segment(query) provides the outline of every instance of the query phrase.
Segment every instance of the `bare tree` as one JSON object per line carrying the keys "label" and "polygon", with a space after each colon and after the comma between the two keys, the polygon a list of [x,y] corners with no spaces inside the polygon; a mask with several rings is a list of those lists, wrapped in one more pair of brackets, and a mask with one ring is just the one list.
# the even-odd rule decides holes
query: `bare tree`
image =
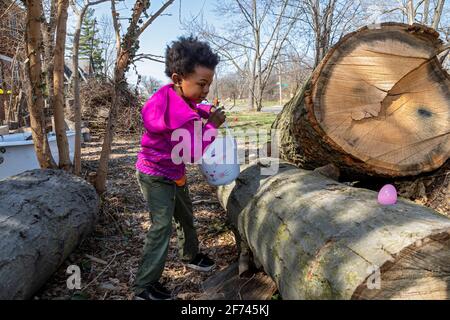
{"label": "bare tree", "polygon": [[438,2],[435,8],[435,12],[433,17],[432,28],[437,29],[438,29],[439,24],[442,14],[445,0],[438,0]]}
{"label": "bare tree", "polygon": [[140,81],[140,94],[145,97],[149,97],[150,96],[158,89],[162,86],[162,82],[159,80],[151,76],[142,76],[141,80]]}
{"label": "bare tree", "polygon": [[[420,23],[431,27],[437,30],[439,29],[445,6],[445,0],[438,0],[434,1],[426,0],[415,1],[413,0],[401,1],[381,1],[376,5],[384,9],[379,13],[389,19],[387,20],[392,20],[397,21],[406,19],[409,24]],[[395,14],[400,12],[401,16],[400,20]],[[434,7],[430,8],[431,4]]]}
{"label": "bare tree", "polygon": [[[124,36],[120,35],[119,13],[116,9],[115,0],[111,0],[111,9],[116,39],[117,58],[115,63],[113,79],[114,89],[112,93],[112,102],[106,127],[98,169],[96,173],[95,187],[98,193],[102,194],[105,190],[106,186],[106,181],[108,170],[108,162],[111,150],[111,145],[114,134],[114,124],[117,112],[117,102],[120,91],[125,82],[124,76],[127,69],[135,58],[138,48],[138,41],[139,37],[153,21],[165,11],[175,0],[166,0],[157,11],[152,14],[148,15],[146,11],[150,8],[150,0],[136,0],[132,10],[132,15],[126,32]],[[143,15],[148,17],[145,21]]]}
{"label": "bare tree", "polygon": [[331,28],[333,24],[333,15],[335,10],[336,4],[336,0],[329,0],[321,9],[321,1],[317,0],[310,0],[305,3],[306,4],[306,8],[312,20],[312,27],[315,34],[315,61],[314,65],[317,66],[318,64],[323,58],[331,45]]}
{"label": "bare tree", "polygon": [[299,18],[300,23],[308,28],[312,31],[312,37],[314,45],[314,68],[319,64],[333,44],[339,40],[344,35],[358,27],[358,23],[359,17],[362,11],[360,0],[350,0],[346,1],[332,0],[304,0],[297,3],[302,13]]}
{"label": "bare tree", "polygon": [[80,10],[78,8],[74,0],[71,0],[71,7],[77,17],[77,22],[74,34],[72,52],[72,62],[73,70],[72,77],[74,104],[75,135],[74,165],[73,171],[75,175],[80,175],[81,165],[81,117],[79,71],[78,73],[79,65],[79,49],[81,29],[84,17],[89,7],[106,1],[108,0],[100,0],[92,2],[88,0],[84,0],[83,4]]}
{"label": "bare tree", "polygon": [[[291,44],[285,48],[280,59],[280,66],[278,67],[280,71],[279,78],[283,78],[288,85],[289,97],[293,97],[295,93],[299,90],[308,78],[313,70],[313,60],[308,56],[309,47],[306,47],[306,50],[299,51],[294,45]],[[280,84],[282,79],[279,79]]]}
{"label": "bare tree", "polygon": [[408,0],[406,8],[407,15],[408,19],[408,22],[411,26],[414,22],[415,17],[416,13],[416,9],[415,11],[413,0]]}
{"label": "bare tree", "polygon": [[223,75],[224,76],[217,77],[216,83],[218,87],[221,94],[220,96],[223,103],[227,101],[233,101],[231,108],[236,105],[236,99],[241,99],[243,94],[243,90],[244,90],[246,86],[246,82],[245,75],[238,73],[240,72],[229,72]]}
{"label": "bare tree", "polygon": [[25,0],[24,3],[27,9],[26,26],[25,38],[27,59],[25,61],[25,69],[29,80],[27,94],[30,117],[33,142],[37,158],[41,168],[56,168],[49,146],[46,132],[44,112],[44,101],[41,57],[42,53],[42,39],[40,29],[40,24],[42,13],[42,9],[40,0]]}
{"label": "bare tree", "polygon": [[429,12],[430,0],[424,0],[423,2],[424,10],[423,8],[422,24],[426,25],[428,24]]}
{"label": "bare tree", "polygon": [[110,15],[103,15],[100,19],[99,23],[100,31],[99,37],[101,45],[101,50],[103,53],[103,58],[104,62],[103,69],[102,73],[105,78],[112,78],[113,73],[116,54],[115,45],[115,35],[112,20]]}
{"label": "bare tree", "polygon": [[249,109],[256,108],[257,112],[261,110],[263,93],[278,56],[295,24],[298,13],[298,8],[289,5],[291,1],[287,0],[266,0],[262,1],[252,0],[229,0],[217,3],[216,12],[221,18],[231,21],[222,29],[216,31],[213,27],[202,21],[195,20],[184,23],[185,28],[194,34],[209,42],[225,59],[224,61],[233,65],[239,73],[247,75],[248,83]]}
{"label": "bare tree", "polygon": [[69,155],[69,147],[65,128],[64,109],[65,98],[64,87],[64,55],[68,13],[67,12],[69,0],[58,0],[57,9],[57,22],[56,39],[53,56],[54,62],[54,70],[53,74],[54,88],[54,103],[53,107],[54,111],[54,123],[59,156],[59,168],[66,170],[71,170],[71,163]]}
{"label": "bare tree", "polygon": [[50,109],[54,108],[53,107],[53,99],[54,95],[53,90],[53,76],[54,62],[53,58],[54,56],[55,34],[56,34],[57,0],[43,0],[39,2],[41,6],[42,16],[40,25],[43,41],[43,57],[42,61],[46,87],[45,94],[45,99],[48,103]]}
{"label": "bare tree", "polygon": [[[450,29],[450,21],[449,17],[450,7],[449,2],[446,3],[445,0],[436,0],[432,1],[428,0],[424,0],[416,1],[412,0],[402,1],[399,0],[395,2],[391,1],[380,1],[375,5],[369,5],[378,7],[378,15],[379,20],[390,21],[399,21],[404,22],[406,16],[408,24],[418,23],[432,27],[440,33],[447,43],[444,47],[448,46]],[[444,67],[448,68],[446,61],[449,55],[449,49],[443,49],[439,58]],[[367,0],[366,2],[372,3],[368,0]]]}

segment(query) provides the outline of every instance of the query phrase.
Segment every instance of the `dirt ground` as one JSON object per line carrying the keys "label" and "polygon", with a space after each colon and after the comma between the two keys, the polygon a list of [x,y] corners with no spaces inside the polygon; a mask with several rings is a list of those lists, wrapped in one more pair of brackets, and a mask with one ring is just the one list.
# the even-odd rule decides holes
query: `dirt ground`
{"label": "dirt ground", "polygon": [[[93,232],[70,256],[35,297],[33,299],[64,299],[123,300],[133,299],[133,285],[147,231],[150,225],[149,214],[135,177],[135,167],[136,155],[139,150],[139,136],[124,136],[116,138],[113,144],[107,184],[107,192],[103,199],[98,221]],[[166,266],[161,280],[173,293],[179,299],[196,299],[202,291],[201,283],[213,274],[225,268],[237,259],[237,251],[233,234],[226,225],[226,215],[216,198],[216,188],[208,185],[194,164],[187,167],[189,190],[194,206],[194,214],[201,251],[206,253],[216,261],[217,266],[212,272],[204,273],[186,268],[178,256],[175,231],[172,233]],[[94,137],[92,142],[84,143],[82,148],[83,174],[87,178],[90,172],[95,172],[102,144]],[[81,270],[81,290],[68,290],[66,282],[69,276],[66,272],[68,265],[78,265]]]}

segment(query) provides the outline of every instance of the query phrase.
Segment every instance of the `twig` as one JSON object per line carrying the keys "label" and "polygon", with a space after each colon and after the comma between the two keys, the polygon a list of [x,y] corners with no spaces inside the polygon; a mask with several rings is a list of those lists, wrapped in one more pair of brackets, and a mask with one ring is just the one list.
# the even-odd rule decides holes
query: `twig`
{"label": "twig", "polygon": [[138,36],[143,33],[148,26],[159,16],[161,15],[164,10],[174,2],[174,0],[169,0],[161,6],[160,9],[155,12],[142,26],[138,31]]}
{"label": "twig", "polygon": [[172,295],[178,295],[178,294],[181,290],[183,286],[187,281],[192,279],[192,278],[188,276],[193,272],[190,272],[185,275],[185,277],[186,279],[180,284],[175,287],[172,291]]}
{"label": "twig", "polygon": [[211,199],[200,199],[202,200],[197,200],[192,202],[193,205],[201,204],[205,203],[206,204],[219,204],[221,203],[217,200]]}
{"label": "twig", "polygon": [[0,17],[0,19],[4,17],[2,16],[5,16],[9,10],[13,7],[13,4],[14,6],[17,0],[14,0],[3,13]]}
{"label": "twig", "polygon": [[81,289],[83,291],[85,290],[94,282],[106,271],[115,259],[119,254],[120,253],[115,253],[112,259],[106,266],[94,279]]}
{"label": "twig", "polygon": [[106,261],[95,257],[88,254],[85,254],[85,258],[86,257],[95,262],[106,265],[109,264]]}
{"label": "twig", "polygon": [[146,59],[157,62],[164,63],[164,57],[162,56],[150,54],[139,54],[135,56],[133,60],[134,62]]}
{"label": "twig", "polygon": [[252,275],[253,276],[249,278],[243,285],[239,287],[238,294],[240,300],[244,300],[243,299],[241,295],[241,291],[243,288],[244,287],[256,276],[256,273]]}
{"label": "twig", "polygon": [[106,210],[106,214],[110,216],[113,221],[115,226],[116,226],[116,228],[121,234],[123,236],[125,235],[124,231],[123,231],[121,226],[118,221],[117,221],[113,215]]}
{"label": "twig", "polygon": [[449,43],[442,45],[438,50],[436,55],[440,54],[447,50],[450,50],[450,43]]}
{"label": "twig", "polygon": [[120,251],[118,252],[117,252],[109,256],[110,257],[114,256],[118,256],[126,252],[124,251]]}

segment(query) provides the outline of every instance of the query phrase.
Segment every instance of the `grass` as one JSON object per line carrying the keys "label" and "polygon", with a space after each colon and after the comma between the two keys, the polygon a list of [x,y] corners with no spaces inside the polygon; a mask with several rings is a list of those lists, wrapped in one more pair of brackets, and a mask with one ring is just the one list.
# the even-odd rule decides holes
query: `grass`
{"label": "grass", "polygon": [[236,130],[239,129],[243,130],[254,129],[258,130],[259,129],[270,129],[271,126],[277,115],[273,113],[263,112],[226,112],[228,126]]}
{"label": "grass", "polygon": [[[246,141],[252,141],[252,144],[256,143],[259,147],[271,140],[270,131],[271,126],[276,117],[276,114],[267,112],[245,111],[247,112],[226,112],[227,121],[229,128],[233,130],[233,135],[238,140],[238,144],[243,143]],[[226,134],[226,129],[222,126],[219,131],[224,137]]]}
{"label": "grass", "polygon": [[[276,105],[280,105],[280,100],[278,99],[274,99],[276,100],[264,100],[262,101],[262,105],[265,107],[275,106]],[[248,104],[248,100],[246,99],[236,99],[235,101],[235,105],[238,106],[247,106]],[[234,102],[233,102],[232,98],[231,100],[227,100],[221,101],[224,103],[229,107],[232,107]],[[282,102],[283,105],[289,100],[287,99],[283,99]]]}

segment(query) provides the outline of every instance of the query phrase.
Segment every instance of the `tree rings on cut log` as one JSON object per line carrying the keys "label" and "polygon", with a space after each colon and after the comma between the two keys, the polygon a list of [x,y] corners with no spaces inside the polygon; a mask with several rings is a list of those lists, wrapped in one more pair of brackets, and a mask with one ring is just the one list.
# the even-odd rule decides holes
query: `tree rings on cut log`
{"label": "tree rings on cut log", "polygon": [[362,161],[379,173],[398,176],[413,175],[439,168],[450,156],[450,77],[442,67],[436,56],[442,44],[434,31],[420,27],[397,24],[384,24],[378,29],[364,28],[347,36],[331,50],[316,70],[312,80],[311,95],[308,108],[326,136],[346,153]]}
{"label": "tree rings on cut log", "polygon": [[305,169],[313,169],[333,162],[346,177],[359,180],[369,176],[387,177],[392,178],[413,176],[439,169],[450,157],[450,76],[442,67],[437,57],[444,47],[438,33],[432,29],[423,26],[392,23],[383,23],[378,29],[366,27],[347,35],[330,50],[301,90],[283,108],[272,125],[277,132],[280,157]]}

